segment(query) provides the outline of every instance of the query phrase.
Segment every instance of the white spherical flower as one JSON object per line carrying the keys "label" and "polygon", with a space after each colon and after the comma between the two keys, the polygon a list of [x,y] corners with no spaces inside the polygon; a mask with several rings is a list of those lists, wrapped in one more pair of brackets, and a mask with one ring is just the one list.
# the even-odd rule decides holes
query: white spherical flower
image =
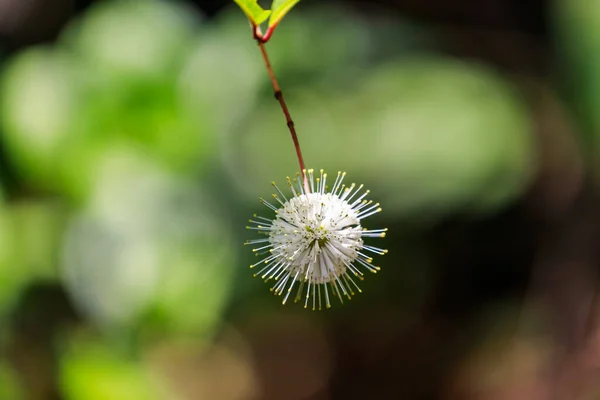
{"label": "white spherical flower", "polygon": [[287,180],[293,196],[288,199],[273,181],[277,193],[272,196],[278,202],[278,207],[260,198],[260,202],[275,212],[275,219],[254,216],[248,228],[268,237],[246,241],[246,244],[260,246],[252,250],[258,255],[264,255],[263,259],[250,268],[261,267],[255,276],[261,276],[265,281],[274,280],[275,284],[271,290],[278,295],[284,294],[283,305],[287,301],[294,287],[298,286],[295,298],[296,303],[304,297],[305,309],[311,300],[313,309],[331,306],[330,294],[337,297],[343,302],[343,295],[349,299],[355,294],[354,290],[361,291],[352,276],[362,281],[365,271],[376,273],[380,268],[373,265],[369,252],[380,255],[387,254],[386,250],[364,244],[363,238],[383,238],[387,229],[368,230],[360,225],[362,220],[381,211],[379,204],[366,199],[370,191],[362,191],[363,185],[357,187],[354,183],[347,187],[343,182],[346,174],[339,172],[331,190],[326,186],[328,176],[321,169],[320,176],[315,179],[313,170],[307,170],[305,186],[299,174],[293,182],[288,176]]}

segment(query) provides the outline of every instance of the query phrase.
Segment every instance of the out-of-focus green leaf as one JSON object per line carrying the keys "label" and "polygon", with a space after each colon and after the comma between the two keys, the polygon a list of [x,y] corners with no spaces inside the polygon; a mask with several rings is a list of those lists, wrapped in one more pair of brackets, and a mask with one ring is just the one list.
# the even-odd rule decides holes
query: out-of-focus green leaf
{"label": "out-of-focus green leaf", "polygon": [[25,399],[25,395],[23,389],[19,383],[14,373],[10,367],[4,363],[0,363],[0,399],[20,400]]}
{"label": "out-of-focus green leaf", "polygon": [[158,164],[177,174],[188,174],[192,169],[196,171],[203,167],[213,155],[217,136],[214,130],[209,129],[209,122],[204,120],[199,116],[207,114],[201,109],[196,109],[194,114],[177,96],[177,87],[169,82],[149,80],[133,80],[120,85],[115,82],[107,82],[101,90],[80,106],[80,112],[74,122],[73,133],[62,145],[60,158],[56,161],[58,172],[55,180],[70,194],[77,198],[86,199],[103,160],[115,151],[119,153],[127,147],[134,152],[142,151]]}
{"label": "out-of-focus green leaf", "polygon": [[[266,84],[263,65],[256,62],[256,49],[248,44],[247,37],[243,34],[247,29],[242,16],[234,9],[218,16],[215,22],[215,31],[205,31],[193,48],[185,62],[178,84],[178,100],[181,107],[194,123],[197,128],[210,137],[221,138],[235,126],[241,123],[246,114],[251,111],[261,89]],[[210,145],[204,144],[203,148],[211,149]],[[209,137],[202,142],[211,142]]]}
{"label": "out-of-focus green leaf", "polygon": [[31,278],[52,281],[57,279],[57,261],[66,219],[66,209],[59,202],[43,201],[23,201],[11,205],[7,208],[8,216],[11,226],[11,232],[14,242],[11,247],[11,265],[18,265],[20,270],[29,272]]}
{"label": "out-of-focus green leaf", "polygon": [[259,4],[257,0],[234,0],[251,21],[253,25],[259,25],[266,21],[271,13],[271,11],[263,9]]}
{"label": "out-of-focus green leaf", "polygon": [[[217,129],[210,129],[210,122],[201,116],[210,115],[213,110],[207,110],[187,104],[180,96],[179,89],[188,82],[176,82],[178,74],[173,70],[157,66],[153,60],[149,61],[156,73],[131,73],[135,68],[113,66],[108,60],[87,60],[95,63],[83,64],[68,52],[45,48],[35,48],[19,55],[11,61],[3,76],[1,98],[2,123],[9,152],[15,164],[26,176],[44,188],[62,192],[78,200],[85,200],[93,183],[99,160],[106,151],[125,142],[142,148],[162,165],[178,173],[186,173],[203,165],[204,158],[213,156]],[[129,71],[123,76],[106,72],[114,70]],[[170,63],[180,56],[170,54]],[[143,49],[149,46],[139,44]],[[164,63],[162,56],[156,56]]]}
{"label": "out-of-focus green leaf", "polygon": [[15,164],[25,175],[44,187],[53,186],[56,170],[56,161],[59,156],[61,145],[67,136],[71,133],[72,123],[77,114],[77,107],[82,101],[86,86],[82,70],[66,53],[48,48],[39,47],[26,50],[9,61],[2,77],[1,104],[2,125],[5,142],[9,150],[9,154]]}
{"label": "out-of-focus green leaf", "polygon": [[[440,57],[423,58],[419,57],[371,70],[363,81],[350,88],[322,91],[307,86],[288,97],[308,168],[324,168],[327,172],[347,170],[349,179],[372,189],[372,198],[381,203],[386,214],[432,218],[457,210],[484,211],[501,207],[524,191],[536,167],[536,156],[527,108],[505,80],[485,68]],[[294,149],[278,109],[267,104],[255,113],[238,137],[229,142],[235,144],[228,160],[234,164],[234,180],[240,184],[239,189],[255,198],[264,194],[264,182],[281,179],[298,169]],[[261,154],[261,162],[257,163],[247,154]]]}
{"label": "out-of-focus green leaf", "polygon": [[22,201],[8,206],[0,211],[0,318],[12,308],[22,292],[27,286],[36,281],[42,281],[51,282],[57,279],[57,261],[61,243],[65,216],[64,209],[58,204],[43,201],[27,202]]}
{"label": "out-of-focus green leaf", "polygon": [[18,55],[9,63],[2,78],[1,105],[1,122],[10,156],[23,174],[45,189],[61,192],[76,200],[84,201],[93,185],[99,162],[106,152],[123,143],[142,148],[160,164],[177,173],[187,173],[204,165],[204,158],[213,155],[216,132],[202,116],[213,112],[188,106],[180,96],[179,88],[187,83],[179,81],[182,64],[193,39],[197,21],[183,4],[160,1],[112,1],[98,5],[64,33],[60,48],[34,48]]}
{"label": "out-of-focus green leaf", "polygon": [[600,4],[596,2],[583,0],[559,0],[552,3],[554,6],[552,10],[554,26],[557,40],[557,48],[560,54],[558,58],[561,62],[560,69],[563,78],[560,82],[569,101],[569,105],[576,113],[579,118],[578,125],[584,128],[582,148],[588,157],[596,159],[600,153],[600,115],[598,111],[600,104],[600,54],[597,49],[600,44]]}
{"label": "out-of-focus green leaf", "polygon": [[[388,205],[403,213],[428,212],[434,215],[461,208],[472,212],[492,210],[502,206],[518,196],[525,190],[537,166],[530,115],[524,101],[505,79],[485,67],[437,57],[415,59],[385,67],[374,72],[362,95],[369,99],[379,98],[372,107],[381,107],[362,126],[361,143],[368,151],[354,164],[380,178],[378,191]],[[386,188],[379,185],[387,180]]]}
{"label": "out-of-focus green leaf", "polygon": [[199,20],[194,12],[182,2],[152,1],[108,1],[99,3],[87,11],[81,18],[70,25],[63,34],[61,43],[96,69],[95,73],[106,74],[129,79],[141,76],[148,77],[164,76],[171,77],[175,76],[180,60],[185,54],[194,36]]}
{"label": "out-of-focus green leaf", "polygon": [[86,210],[75,218],[68,230],[63,259],[64,282],[76,305],[92,320],[103,327],[163,331],[182,334],[210,335],[220,320],[222,312],[228,298],[236,254],[231,252],[227,218],[219,214],[219,208],[191,181],[178,178],[162,170],[141,154],[125,151],[120,153],[107,154],[97,177],[97,184]]}
{"label": "out-of-focus green leaf", "polygon": [[[302,87],[306,86],[307,82],[320,82],[324,84],[339,82],[340,78],[356,75],[360,78],[364,73],[362,68],[366,64],[372,62],[370,57],[381,41],[372,41],[373,31],[362,19],[343,8],[321,5],[296,14],[277,30],[277,34],[273,35],[269,43],[269,53],[273,66],[281,80],[286,81],[287,93],[294,89],[293,84]],[[395,46],[400,47],[403,39],[399,37],[394,40]]]}
{"label": "out-of-focus green leaf", "polygon": [[269,27],[272,27],[278,25],[282,19],[300,0],[274,0],[272,6],[272,12],[270,16],[269,23]]}
{"label": "out-of-focus green leaf", "polygon": [[12,257],[13,247],[16,243],[8,215],[2,204],[2,210],[0,210],[0,319],[6,316],[7,312],[13,305],[19,293],[23,286],[23,282],[26,280],[23,276],[23,269],[14,269],[14,263]]}
{"label": "out-of-focus green leaf", "polygon": [[161,393],[162,388],[141,363],[129,359],[117,352],[115,348],[95,342],[89,341],[78,342],[74,339],[75,343],[68,343],[66,348],[61,352],[60,369],[60,384],[62,393],[67,400],[122,400],[141,399],[156,400],[166,398]]}

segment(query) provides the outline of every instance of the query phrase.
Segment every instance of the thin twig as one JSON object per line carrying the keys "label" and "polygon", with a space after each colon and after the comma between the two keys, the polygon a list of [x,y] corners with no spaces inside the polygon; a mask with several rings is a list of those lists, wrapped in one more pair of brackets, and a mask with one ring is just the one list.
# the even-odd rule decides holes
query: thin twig
{"label": "thin twig", "polygon": [[299,142],[294,123],[275,75],[266,50],[265,45],[271,36],[274,28],[269,28],[264,36],[261,32],[260,27],[254,25],[254,37],[257,42],[267,69],[268,74],[274,90],[274,96],[278,101],[285,116],[286,122],[294,144],[306,193],[310,193],[310,190],[306,176],[306,170]]}

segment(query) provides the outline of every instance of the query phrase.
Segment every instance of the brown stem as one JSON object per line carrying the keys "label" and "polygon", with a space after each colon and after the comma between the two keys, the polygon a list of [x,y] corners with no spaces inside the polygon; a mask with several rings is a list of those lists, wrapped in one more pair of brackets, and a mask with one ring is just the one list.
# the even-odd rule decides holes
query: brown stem
{"label": "brown stem", "polygon": [[263,43],[267,43],[271,37],[277,25],[275,25],[268,27],[268,28],[264,35],[261,36],[260,41]]}
{"label": "brown stem", "polygon": [[287,125],[291,135],[295,148],[306,193],[310,193],[310,190],[306,176],[306,170],[301,150],[294,123],[276,78],[268,56],[266,51],[265,44],[271,36],[275,27],[269,28],[264,35],[261,32],[260,27],[254,25],[254,37],[257,42],[267,69],[267,71],[273,87],[275,97],[278,101],[285,116]]}

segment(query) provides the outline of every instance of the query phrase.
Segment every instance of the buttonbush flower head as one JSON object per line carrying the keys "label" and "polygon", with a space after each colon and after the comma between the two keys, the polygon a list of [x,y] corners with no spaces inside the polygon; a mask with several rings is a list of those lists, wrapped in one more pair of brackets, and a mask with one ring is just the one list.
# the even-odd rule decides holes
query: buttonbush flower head
{"label": "buttonbush flower head", "polygon": [[[365,271],[377,272],[380,268],[372,264],[371,254],[383,255],[388,251],[365,244],[363,239],[384,237],[387,229],[368,230],[361,225],[362,220],[381,211],[379,204],[366,199],[370,192],[353,184],[347,187],[343,182],[346,174],[339,172],[330,190],[327,185],[327,175],[321,170],[315,186],[314,170],[306,170],[294,123],[269,59],[265,46],[281,20],[299,0],[273,1],[274,10],[265,10],[254,0],[235,0],[247,16],[252,26],[252,31],[259,48],[272,85],[275,97],[281,108],[294,145],[302,175],[298,174],[295,180],[287,178],[291,193],[289,200],[273,181],[277,194],[272,195],[276,202],[272,204],[261,198],[261,202],[275,213],[274,219],[255,215],[247,229],[254,230],[265,237],[249,240],[246,244],[258,246],[252,250],[263,259],[250,267],[259,269],[255,275],[276,282],[271,290],[278,295],[284,295],[283,301],[284,305],[297,285],[295,301],[301,301],[303,296],[305,309],[311,300],[313,309],[331,306],[330,296],[338,297],[343,303],[343,295],[350,299],[355,290],[361,291],[354,279],[362,280]],[[260,25],[268,20],[268,29],[263,35]]]}
{"label": "buttonbush flower head", "polygon": [[315,180],[314,170],[302,171],[307,181],[303,183],[299,173],[295,180],[286,178],[292,194],[288,199],[273,181],[277,193],[273,194],[274,204],[260,198],[261,203],[276,213],[274,219],[255,215],[248,228],[265,237],[249,240],[245,244],[258,246],[252,250],[263,259],[250,267],[259,269],[254,275],[275,283],[271,290],[277,295],[284,295],[283,304],[287,302],[291,293],[295,291],[295,302],[303,300],[305,309],[311,303],[313,309],[331,306],[331,295],[343,302],[343,297],[351,298],[356,291],[362,292],[355,280],[363,280],[364,272],[378,272],[380,268],[372,264],[373,260],[369,254],[384,255],[387,250],[365,244],[364,238],[383,238],[387,229],[366,229],[360,224],[364,219],[381,211],[380,204],[367,199],[370,192],[353,183],[347,187],[343,182],[346,174],[339,171],[330,191],[327,185],[327,174],[322,170]]}

